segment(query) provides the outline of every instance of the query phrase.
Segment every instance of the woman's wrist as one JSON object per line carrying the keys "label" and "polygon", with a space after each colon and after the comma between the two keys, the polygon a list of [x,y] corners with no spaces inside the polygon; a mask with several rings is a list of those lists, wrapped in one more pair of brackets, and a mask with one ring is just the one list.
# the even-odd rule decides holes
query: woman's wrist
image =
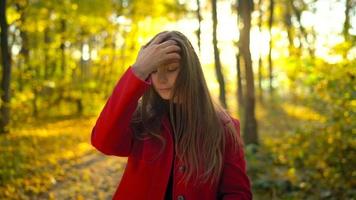
{"label": "woman's wrist", "polygon": [[149,75],[150,74],[142,70],[142,68],[137,66],[138,65],[134,64],[131,66],[133,71],[136,76],[142,80],[146,80]]}

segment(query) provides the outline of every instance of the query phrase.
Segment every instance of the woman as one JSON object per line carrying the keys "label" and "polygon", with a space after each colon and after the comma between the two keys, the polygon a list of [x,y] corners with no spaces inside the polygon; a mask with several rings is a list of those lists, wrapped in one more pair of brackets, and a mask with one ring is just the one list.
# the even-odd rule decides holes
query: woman
{"label": "woman", "polygon": [[93,128],[91,141],[93,146],[106,155],[111,155],[128,157],[128,162],[120,183],[112,199],[137,200],[148,199],[152,200],[173,199],[183,200],[252,199],[250,184],[247,174],[242,141],[240,137],[240,128],[239,121],[230,117],[223,109],[212,102],[198,57],[188,39],[181,32],[174,31],[159,33],[147,44],[141,48],[135,63],[130,67],[119,80]]}

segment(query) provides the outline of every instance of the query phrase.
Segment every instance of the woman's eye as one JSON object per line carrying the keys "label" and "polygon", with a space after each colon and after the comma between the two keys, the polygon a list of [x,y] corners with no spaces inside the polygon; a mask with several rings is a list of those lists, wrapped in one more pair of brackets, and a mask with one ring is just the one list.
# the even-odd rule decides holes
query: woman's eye
{"label": "woman's eye", "polygon": [[155,70],[150,73],[157,73],[157,70]]}
{"label": "woman's eye", "polygon": [[175,68],[168,68],[169,73],[170,72],[173,72],[177,70],[179,68],[177,67]]}

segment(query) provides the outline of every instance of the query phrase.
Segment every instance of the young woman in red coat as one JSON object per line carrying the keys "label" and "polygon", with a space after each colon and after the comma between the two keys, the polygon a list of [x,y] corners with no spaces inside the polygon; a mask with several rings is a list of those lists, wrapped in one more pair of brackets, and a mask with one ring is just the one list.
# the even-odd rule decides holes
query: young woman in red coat
{"label": "young woman in red coat", "polygon": [[199,60],[190,42],[182,33],[175,31],[158,33],[149,43],[142,47],[134,64],[129,67],[117,83],[111,95],[101,113],[92,131],[91,144],[104,154],[109,155],[128,157],[128,161],[120,183],[112,199],[133,200],[159,200],[166,199],[189,200],[243,200],[252,199],[250,181],[246,173],[246,165],[240,131],[239,121],[229,116],[223,109],[213,102],[208,90]]}

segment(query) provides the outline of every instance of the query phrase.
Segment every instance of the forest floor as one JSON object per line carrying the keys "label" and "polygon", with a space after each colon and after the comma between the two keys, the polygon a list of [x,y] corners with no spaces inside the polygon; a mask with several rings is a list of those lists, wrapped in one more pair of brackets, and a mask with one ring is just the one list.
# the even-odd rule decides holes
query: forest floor
{"label": "forest floor", "polygon": [[[95,123],[96,117],[69,117],[66,118],[33,122],[16,129],[9,136],[0,136],[0,151],[5,153],[1,155],[0,160],[0,199],[75,199],[79,200],[84,199],[101,199],[106,200],[111,199],[119,182],[125,167],[126,159],[112,156],[106,156],[95,150],[90,144],[90,139],[91,129]],[[263,138],[267,136],[276,136],[295,127],[297,123],[305,122],[305,120],[297,120],[290,115],[298,114],[298,110],[286,113],[288,106],[284,104],[284,108],[274,106],[266,109],[259,104],[257,116],[259,123],[260,137]],[[266,195],[254,191],[254,199],[266,199]],[[305,109],[301,111],[305,114]]]}

